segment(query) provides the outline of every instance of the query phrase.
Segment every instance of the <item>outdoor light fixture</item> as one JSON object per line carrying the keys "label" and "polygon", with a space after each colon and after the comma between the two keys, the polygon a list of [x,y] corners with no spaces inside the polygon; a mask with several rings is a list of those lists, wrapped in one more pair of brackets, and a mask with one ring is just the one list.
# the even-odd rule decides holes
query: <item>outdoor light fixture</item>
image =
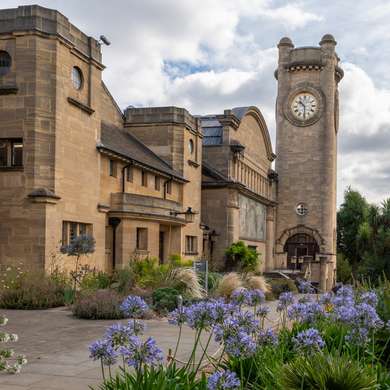
{"label": "outdoor light fixture", "polygon": [[98,42],[101,42],[108,46],[112,43],[103,35],[100,36],[100,41]]}
{"label": "outdoor light fixture", "polygon": [[196,212],[193,211],[191,207],[188,207],[186,211],[184,212],[170,211],[170,215],[176,216],[179,215],[184,215],[186,224],[187,223],[191,223],[194,221],[194,217],[196,213]]}

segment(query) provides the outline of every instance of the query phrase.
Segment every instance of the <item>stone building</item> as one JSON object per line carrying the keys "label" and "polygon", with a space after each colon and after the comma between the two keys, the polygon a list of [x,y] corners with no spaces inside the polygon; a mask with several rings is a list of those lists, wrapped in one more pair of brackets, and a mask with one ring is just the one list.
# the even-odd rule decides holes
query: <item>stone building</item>
{"label": "stone building", "polygon": [[123,113],[102,81],[103,64],[99,42],[83,33],[59,12],[38,6],[22,6],[0,11],[0,264],[21,261],[37,267],[48,268],[51,258],[59,253],[59,247],[81,234],[92,234],[96,241],[96,250],[89,260],[95,267],[109,271],[123,266],[133,258],[152,256],[165,263],[172,253],[191,259],[208,258],[214,268],[224,268],[224,251],[231,243],[242,240],[262,254],[262,270],[302,268],[308,277],[325,288],[332,287],[335,267],[336,175],[338,105],[337,84],[342,75],[334,49],[336,43],[331,35],[324,36],[319,47],[295,48],[287,37],[279,42],[279,64],[275,75],[278,81],[278,95],[276,107],[277,139],[276,156],[273,152],[267,126],[259,109],[255,107],[232,108],[216,115],[194,116],[182,107],[127,108]]}

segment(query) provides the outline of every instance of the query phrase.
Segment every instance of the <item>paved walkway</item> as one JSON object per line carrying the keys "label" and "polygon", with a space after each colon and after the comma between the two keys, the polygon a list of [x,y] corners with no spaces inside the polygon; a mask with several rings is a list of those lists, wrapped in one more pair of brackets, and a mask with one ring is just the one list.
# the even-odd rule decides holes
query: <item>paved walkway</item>
{"label": "paved walkway", "polygon": [[[101,383],[101,373],[99,364],[90,360],[88,356],[88,347],[91,342],[102,337],[106,327],[116,322],[112,320],[102,320],[96,321],[76,319],[66,307],[47,310],[30,311],[18,310],[0,310],[0,314],[4,314],[10,319],[7,327],[8,331],[19,335],[19,342],[11,345],[16,352],[26,354],[29,362],[18,375],[6,375],[0,374],[0,390],[86,390]],[[178,328],[168,324],[166,320],[145,320],[147,327],[146,335],[156,338],[158,345],[167,353],[169,348],[175,348]],[[180,352],[177,358],[185,360],[193,346],[194,334],[190,328],[184,328]],[[275,303],[271,303],[272,308]]]}

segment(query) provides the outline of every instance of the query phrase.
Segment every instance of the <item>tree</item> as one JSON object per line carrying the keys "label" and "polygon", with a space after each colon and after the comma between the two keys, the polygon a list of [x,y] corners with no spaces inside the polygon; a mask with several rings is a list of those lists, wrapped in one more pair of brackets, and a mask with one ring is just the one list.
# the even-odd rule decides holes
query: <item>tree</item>
{"label": "tree", "polygon": [[369,206],[365,198],[357,191],[353,190],[349,187],[345,192],[344,196],[344,200],[337,215],[337,247],[338,253],[342,253],[354,268],[362,261],[362,252],[360,247],[359,234],[362,225],[368,221],[369,210]]}
{"label": "tree", "polygon": [[79,265],[81,257],[93,253],[95,250],[95,240],[92,236],[88,235],[80,235],[73,238],[69,245],[63,245],[60,250],[63,253],[76,258],[74,271],[73,269],[70,273],[73,280],[73,293],[75,293],[77,285],[81,280],[83,275],[80,274]]}

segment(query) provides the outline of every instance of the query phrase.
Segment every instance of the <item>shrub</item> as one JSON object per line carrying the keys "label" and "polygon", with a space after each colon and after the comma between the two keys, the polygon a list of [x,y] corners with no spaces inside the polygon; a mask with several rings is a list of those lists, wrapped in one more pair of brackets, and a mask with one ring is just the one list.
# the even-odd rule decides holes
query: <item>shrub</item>
{"label": "shrub", "polygon": [[177,306],[177,301],[180,294],[178,290],[168,287],[160,288],[154,291],[152,295],[153,306],[155,310],[161,313],[166,313],[174,310]]}
{"label": "shrub", "polygon": [[238,289],[238,288],[242,287],[242,281],[239,275],[240,274],[235,273],[234,271],[223,276],[218,286],[216,293],[217,296],[228,297],[230,297],[234,290]]}
{"label": "shrub", "polygon": [[346,356],[335,356],[318,353],[309,358],[305,356],[300,356],[285,366],[281,372],[281,380],[282,388],[288,390],[314,389],[367,390],[376,388],[376,378],[366,369],[359,366],[358,362],[352,360]]}
{"label": "shrub", "polygon": [[193,269],[189,268],[176,268],[171,271],[169,278],[170,282],[172,286],[190,298],[194,298],[198,299],[203,298],[205,294],[204,290],[200,284],[198,277],[196,273]]}
{"label": "shrub", "polygon": [[100,271],[96,272],[94,269],[92,272],[86,274],[83,278],[80,284],[80,288],[83,290],[92,290],[105,289],[110,287],[112,281],[110,275],[104,272]]}
{"label": "shrub", "polygon": [[97,290],[95,291],[88,291],[80,294],[76,299],[72,307],[72,312],[76,317],[86,319],[118,319],[125,318],[119,307],[123,300],[123,297],[113,290]]}
{"label": "shrub", "polygon": [[259,257],[260,255],[256,250],[249,248],[243,241],[239,241],[234,243],[227,249],[225,253],[227,257],[227,265],[228,269],[236,269],[240,271],[247,272],[253,272],[257,270],[260,263]]}
{"label": "shrub", "polygon": [[148,257],[144,259],[132,259],[129,263],[129,270],[133,273],[134,277],[134,282],[138,287],[145,288],[145,287],[152,288],[163,287],[167,285],[167,280],[172,267],[170,264],[164,264],[160,265],[157,258],[153,258]]}
{"label": "shrub", "polygon": [[298,290],[296,286],[294,281],[291,279],[282,278],[278,279],[271,279],[270,282],[272,294],[277,298],[278,298],[281,293],[284,292],[289,292],[298,293]]}
{"label": "shrub", "polygon": [[6,309],[45,309],[55,307],[63,306],[65,302],[64,294],[67,287],[64,280],[57,279],[47,275],[42,271],[23,271],[13,267],[7,267],[6,271],[2,274],[3,283],[0,287],[0,307]]}
{"label": "shrub", "polygon": [[271,291],[271,287],[269,283],[267,282],[263,276],[255,275],[250,275],[245,281],[245,283],[249,289],[259,289],[263,291],[264,293],[268,293]]}
{"label": "shrub", "polygon": [[129,267],[124,267],[126,268],[116,270],[112,278],[113,280],[112,287],[116,289],[119,293],[127,296],[135,285],[135,276],[133,270]]}

